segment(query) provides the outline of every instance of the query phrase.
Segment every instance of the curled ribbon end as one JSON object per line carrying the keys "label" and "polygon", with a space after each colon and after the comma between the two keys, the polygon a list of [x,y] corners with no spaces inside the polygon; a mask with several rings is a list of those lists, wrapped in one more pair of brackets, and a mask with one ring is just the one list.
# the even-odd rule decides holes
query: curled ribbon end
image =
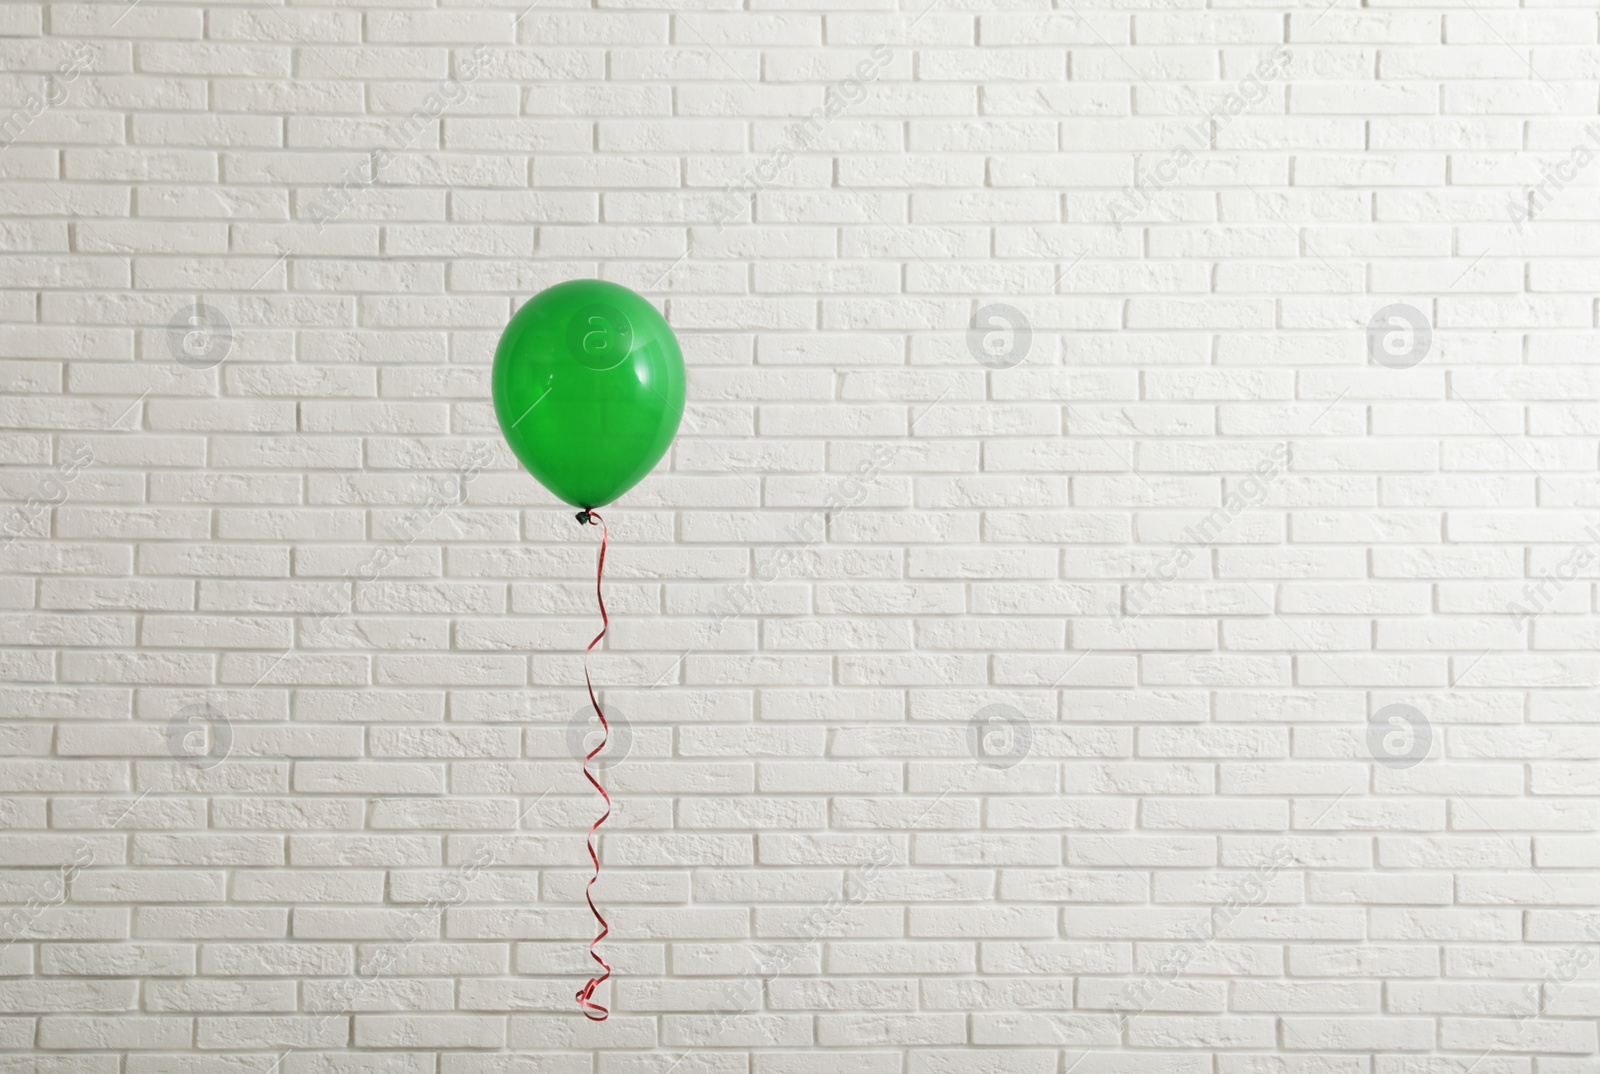
{"label": "curled ribbon end", "polygon": [[[587,1019],[593,1022],[603,1022],[608,1018],[609,1012],[607,1008],[591,1001],[592,989],[605,978],[591,979],[589,983],[575,994],[578,1003],[582,1012]],[[592,1011],[599,1011],[598,1016],[589,1012]]]}

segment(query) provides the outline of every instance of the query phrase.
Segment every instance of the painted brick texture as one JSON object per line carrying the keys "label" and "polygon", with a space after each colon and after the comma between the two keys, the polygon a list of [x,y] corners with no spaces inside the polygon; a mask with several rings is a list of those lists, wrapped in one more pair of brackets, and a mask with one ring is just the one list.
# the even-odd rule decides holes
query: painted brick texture
{"label": "painted brick texture", "polygon": [[[1600,336],[1600,16],[1582,4],[895,0],[197,5],[115,0],[0,7],[0,980],[0,1071],[74,1074],[1580,1074],[1600,1063],[1600,656]],[[519,468],[499,438],[487,390],[497,332],[529,294],[576,276],[614,279],[657,302],[679,334],[691,378],[681,433],[655,473],[608,511],[610,636],[591,664],[618,731],[602,770],[617,807],[601,838],[611,1021],[586,1024],[571,998],[588,974],[585,832],[600,810],[576,763],[590,731],[579,655],[594,631],[595,537]]]}

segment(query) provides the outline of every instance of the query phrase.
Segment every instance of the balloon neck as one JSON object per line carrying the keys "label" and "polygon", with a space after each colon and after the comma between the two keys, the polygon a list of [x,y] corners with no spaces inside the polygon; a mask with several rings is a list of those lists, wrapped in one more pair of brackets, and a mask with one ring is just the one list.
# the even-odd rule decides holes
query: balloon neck
{"label": "balloon neck", "polygon": [[589,510],[581,510],[576,515],[576,519],[580,525],[587,525],[591,524],[591,518]]}

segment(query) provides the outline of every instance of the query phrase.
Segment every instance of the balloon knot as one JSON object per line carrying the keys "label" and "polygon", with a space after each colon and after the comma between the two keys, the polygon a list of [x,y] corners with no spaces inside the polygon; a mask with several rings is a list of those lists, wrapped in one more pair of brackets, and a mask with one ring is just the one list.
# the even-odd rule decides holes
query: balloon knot
{"label": "balloon knot", "polygon": [[591,524],[590,514],[588,510],[582,510],[576,514],[576,519],[580,525],[587,525]]}

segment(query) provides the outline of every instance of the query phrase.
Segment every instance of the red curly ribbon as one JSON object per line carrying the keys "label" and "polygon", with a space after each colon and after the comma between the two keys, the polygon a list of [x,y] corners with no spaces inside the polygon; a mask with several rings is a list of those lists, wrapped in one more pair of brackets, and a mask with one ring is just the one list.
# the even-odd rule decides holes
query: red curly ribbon
{"label": "red curly ribbon", "polygon": [[[609,934],[609,926],[594,904],[591,890],[599,875],[600,867],[594,841],[596,832],[610,815],[611,801],[605,790],[588,768],[588,762],[603,750],[609,737],[609,727],[601,707],[596,700],[588,667],[588,655],[604,637],[609,626],[601,591],[601,584],[609,530],[598,514],[591,510],[585,512],[590,526],[597,523],[602,526],[602,542],[597,573],[596,592],[603,623],[602,628],[584,652],[584,669],[589,698],[602,727],[602,741],[584,758],[583,774],[606,802],[606,811],[591,827],[585,842],[595,871],[586,886],[585,895],[589,907],[601,928],[589,946],[590,956],[604,969],[602,975],[591,979],[576,994],[576,999],[585,1017],[597,1022],[606,1020],[610,1011],[591,999],[595,989],[609,978],[612,969],[595,950],[597,944]],[[597,1017],[591,1011],[599,1011]]]}

